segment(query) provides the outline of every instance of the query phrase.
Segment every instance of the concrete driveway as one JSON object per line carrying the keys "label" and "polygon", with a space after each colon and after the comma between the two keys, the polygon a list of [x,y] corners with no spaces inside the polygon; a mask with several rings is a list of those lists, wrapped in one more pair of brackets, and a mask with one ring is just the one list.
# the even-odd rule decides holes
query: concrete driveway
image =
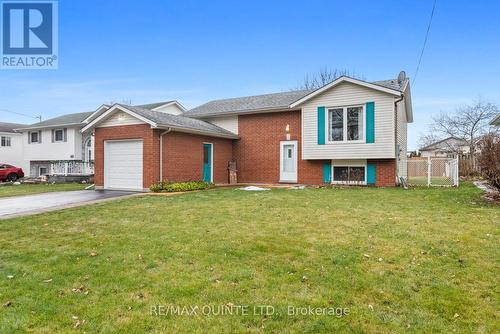
{"label": "concrete driveway", "polygon": [[5,219],[20,216],[30,215],[38,213],[57,210],[65,208],[91,204],[109,200],[131,196],[140,195],[140,193],[121,191],[100,191],[84,190],[82,191],[74,191],[56,192],[22,196],[17,196],[5,198],[0,198],[0,219]]}

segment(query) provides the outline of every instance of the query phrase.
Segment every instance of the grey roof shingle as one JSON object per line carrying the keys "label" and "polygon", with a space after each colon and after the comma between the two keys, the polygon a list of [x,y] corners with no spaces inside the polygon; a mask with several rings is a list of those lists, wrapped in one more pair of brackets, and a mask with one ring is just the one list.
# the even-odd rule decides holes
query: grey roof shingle
{"label": "grey roof shingle", "polygon": [[22,124],[12,123],[0,122],[0,132],[15,133],[14,129],[15,129],[27,126],[28,125]]}
{"label": "grey roof shingle", "polygon": [[143,108],[136,106],[131,106],[120,104],[117,105],[127,109],[160,125],[168,127],[172,127],[178,129],[193,130],[233,138],[239,138],[236,134],[210,123],[200,120],[183,116],[164,113]]}
{"label": "grey roof shingle", "polygon": [[[294,102],[315,91],[314,89],[312,90],[300,90],[277,93],[243,97],[217,100],[211,101],[187,111],[183,114],[186,116],[198,117],[219,115],[257,110],[274,109],[284,109],[289,107]],[[404,88],[406,81],[399,83],[397,79],[393,79],[391,80],[376,81],[371,83],[373,84],[400,91]]]}
{"label": "grey roof shingle", "polygon": [[57,126],[72,125],[80,123],[94,112],[82,112],[80,113],[76,113],[68,114],[49,119],[44,121],[32,124],[28,126],[24,126],[20,127],[21,129],[38,128],[50,127]]}
{"label": "grey roof shingle", "polygon": [[151,109],[151,110],[166,104],[170,103],[175,102],[175,100],[171,100],[169,101],[161,102],[146,104],[140,105],[136,105],[136,107],[139,107],[147,109]]}
{"label": "grey roof shingle", "polygon": [[409,80],[407,79],[403,80],[405,81],[400,82],[399,83],[397,79],[393,79],[389,80],[385,80],[372,82],[370,83],[381,86],[402,92],[406,83]]}
{"label": "grey roof shingle", "polygon": [[299,90],[285,92],[234,98],[211,101],[200,106],[194,108],[184,113],[187,116],[200,116],[220,114],[235,112],[249,111],[263,109],[272,109],[287,108],[292,103],[314,91],[315,90]]}
{"label": "grey roof shingle", "polygon": [[[169,101],[159,102],[147,104],[140,105],[136,105],[134,106],[138,107],[151,110],[172,102],[178,102],[175,100],[171,100]],[[90,122],[92,121],[98,117],[103,113],[106,111],[104,110],[103,110],[99,113],[95,113],[95,115],[87,120]],[[112,105],[105,104],[103,106],[110,108]]]}
{"label": "grey roof shingle", "polygon": [[[29,125],[23,125],[17,128],[38,128],[58,126],[65,125],[76,124],[80,123],[95,112],[81,112],[79,113],[75,113],[67,114],[63,115],[40,122]],[[161,102],[149,104],[138,106],[146,109],[153,109],[164,104],[168,103],[173,101],[169,101],[167,102]],[[97,114],[93,119],[98,116]]]}

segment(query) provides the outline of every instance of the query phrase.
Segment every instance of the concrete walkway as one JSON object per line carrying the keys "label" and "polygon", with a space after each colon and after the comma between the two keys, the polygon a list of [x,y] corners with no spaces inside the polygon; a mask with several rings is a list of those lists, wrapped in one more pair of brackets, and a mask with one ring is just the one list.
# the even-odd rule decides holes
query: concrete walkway
{"label": "concrete walkway", "polygon": [[4,198],[0,198],[0,219],[4,219],[28,215],[57,210],[65,208],[73,207],[91,204],[125,197],[141,195],[140,193],[129,192],[125,191],[102,191],[85,190],[81,191],[72,191],[45,193],[25,196],[17,196]]}

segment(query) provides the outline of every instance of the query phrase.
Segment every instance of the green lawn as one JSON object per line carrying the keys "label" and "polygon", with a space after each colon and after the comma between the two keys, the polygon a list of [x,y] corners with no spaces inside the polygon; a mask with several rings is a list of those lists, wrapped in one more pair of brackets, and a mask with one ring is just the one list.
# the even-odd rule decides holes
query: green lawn
{"label": "green lawn", "polygon": [[[0,222],[0,303],[0,332],[69,333],[73,332],[102,333],[261,333],[329,333],[342,332],[365,333],[468,333],[493,333],[499,330],[499,225],[500,207],[482,202],[478,189],[464,182],[460,188],[377,189],[371,188],[286,190],[280,189],[264,192],[247,192],[225,189],[185,194],[171,197],[155,196],[138,197]],[[287,315],[287,306],[347,309],[346,315]],[[168,315],[167,309],[158,309],[162,315],[151,315],[154,305],[198,307],[197,315]],[[216,311],[221,304],[234,311],[241,305],[249,306],[248,315],[203,315],[204,304]],[[271,305],[275,311],[262,316],[258,305]]]}
{"label": "green lawn", "polygon": [[53,192],[60,191],[83,190],[89,184],[70,183],[63,183],[59,184],[32,184],[10,185],[0,185],[0,198],[5,197],[36,194],[39,193]]}
{"label": "green lawn", "polygon": [[[442,186],[452,186],[453,182],[451,178],[449,177],[445,177],[433,176],[431,179],[431,185]],[[408,183],[409,185],[420,186],[427,186],[428,178],[426,177],[409,177],[408,179]]]}

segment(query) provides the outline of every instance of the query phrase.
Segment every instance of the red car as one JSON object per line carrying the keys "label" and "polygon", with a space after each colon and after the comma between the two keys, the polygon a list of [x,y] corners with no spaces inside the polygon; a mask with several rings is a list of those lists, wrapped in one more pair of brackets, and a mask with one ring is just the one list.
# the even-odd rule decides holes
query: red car
{"label": "red car", "polygon": [[12,182],[16,181],[20,178],[24,177],[24,173],[22,169],[23,168],[18,168],[11,165],[5,164],[0,163],[0,182],[4,181],[8,181]]}

